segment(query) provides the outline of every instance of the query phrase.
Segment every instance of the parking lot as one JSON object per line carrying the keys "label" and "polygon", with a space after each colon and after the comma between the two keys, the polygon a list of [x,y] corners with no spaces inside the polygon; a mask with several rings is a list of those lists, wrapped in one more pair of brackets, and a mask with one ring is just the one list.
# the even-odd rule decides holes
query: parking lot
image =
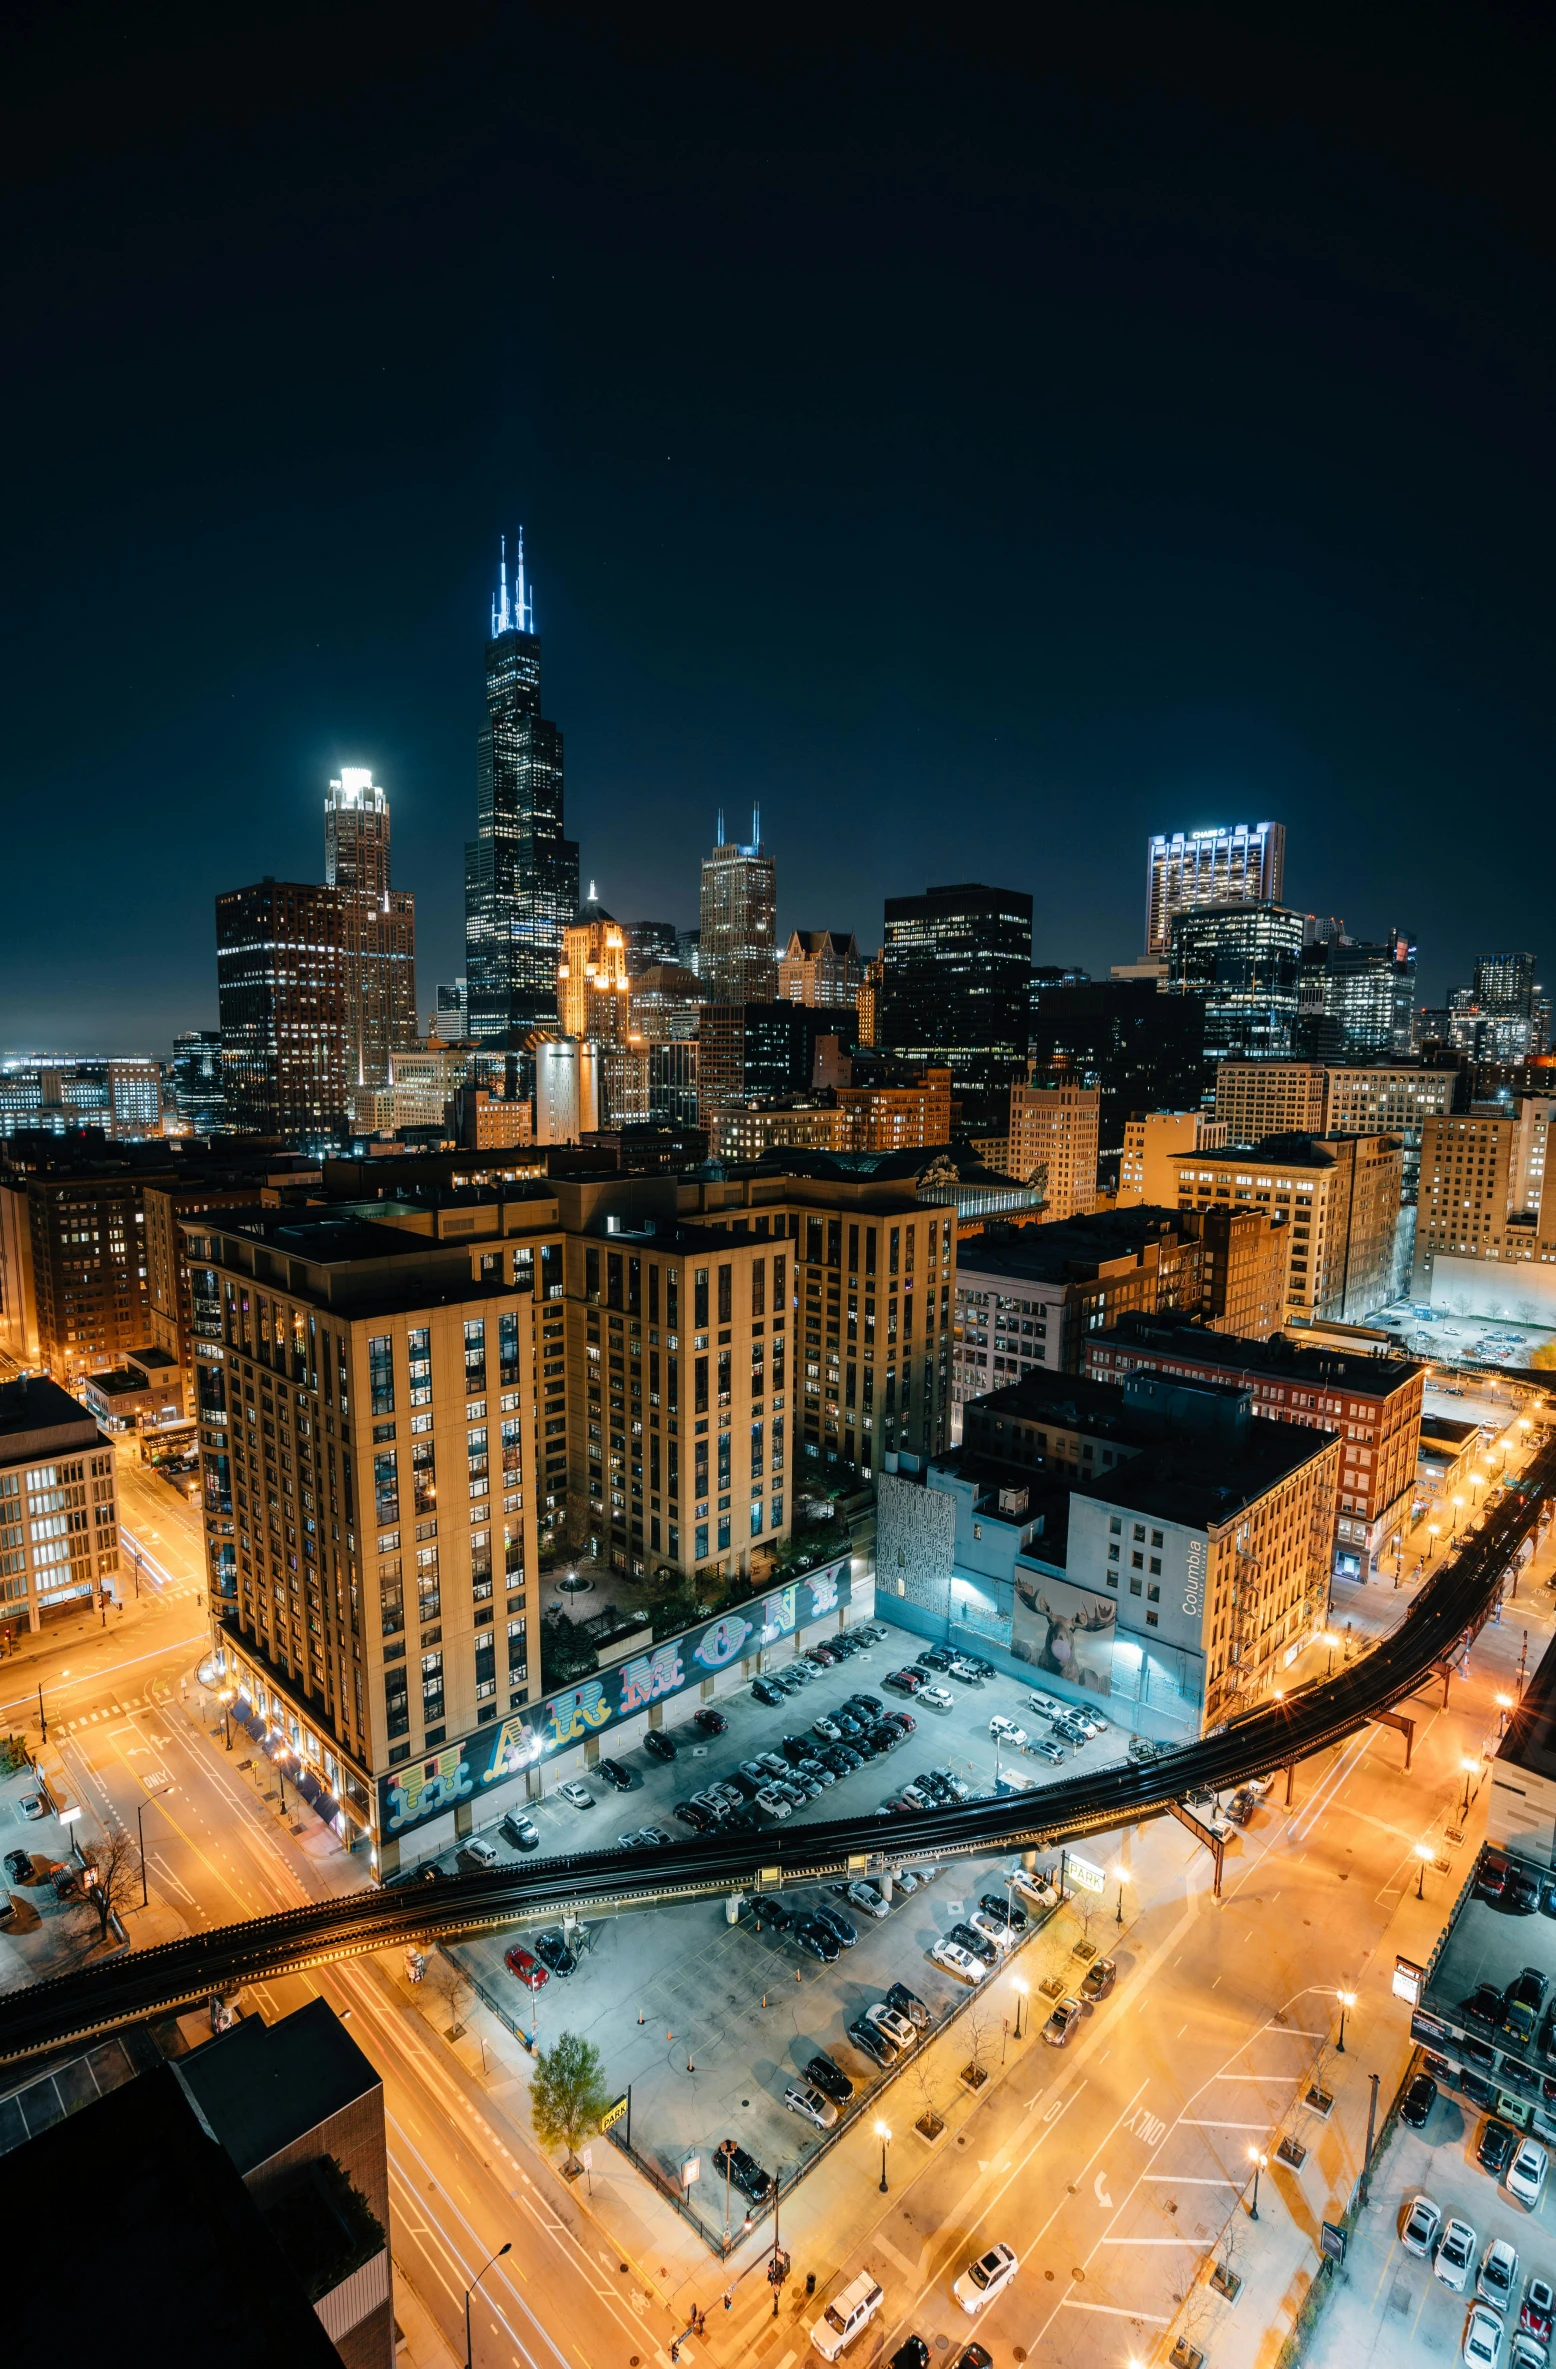
{"label": "parking lot", "polygon": [[[1533,2276],[1556,2282],[1556,2238],[1549,2179],[1537,2209],[1531,2211],[1477,2161],[1477,2149],[1489,2118],[1458,2092],[1442,2086],[1425,2125],[1418,2133],[1400,2124],[1373,2184],[1371,2205],[1356,2223],[1347,2255],[1344,2284],[1325,2318],[1315,2360],[1355,2363],[1380,2346],[1399,2359],[1414,2353],[1447,2360],[1460,2357],[1479,2269],[1488,2246],[1501,2238],[1518,2252],[1517,2299],[1504,2315],[1508,2333],[1501,2350],[1500,2369],[1512,2369],[1511,2344],[1526,2283]],[[1475,2256],[1462,2294],[1435,2277],[1431,2261],[1408,2253],[1399,2235],[1415,2198],[1424,2194],[1440,2210],[1444,2224],[1453,2216],[1465,2221],[1476,2234]]]}

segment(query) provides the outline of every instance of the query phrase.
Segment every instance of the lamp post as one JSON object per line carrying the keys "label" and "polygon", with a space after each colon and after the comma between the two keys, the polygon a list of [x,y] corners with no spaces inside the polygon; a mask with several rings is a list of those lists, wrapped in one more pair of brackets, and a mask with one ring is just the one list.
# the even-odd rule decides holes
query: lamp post
{"label": "lamp post", "polygon": [[1115,1921],[1117,1926],[1121,1927],[1124,1921],[1123,1902],[1127,1871],[1120,1862],[1112,1871],[1118,1883],[1118,1892]]}
{"label": "lamp post", "polygon": [[1333,1630],[1327,1630],[1322,1633],[1321,1641],[1326,1645],[1328,1653],[1326,1672],[1326,1678],[1332,1675],[1334,1650],[1340,1645],[1340,1637]]}
{"label": "lamp post", "polygon": [[1013,1987],[1016,1999],[1015,2037],[1019,2041],[1024,2035],[1024,2025],[1023,2020],[1026,2001],[1029,1994],[1029,1984],[1026,1978],[1017,1974],[1013,1979]]}
{"label": "lamp post", "polygon": [[1253,2148],[1249,2148],[1249,2158],[1253,2166],[1253,2179],[1252,2194],[1249,2209],[1249,2218],[1254,2221],[1259,2220],[1258,2201],[1259,2180],[1260,2172],[1267,2166],[1268,2156]]}
{"label": "lamp post", "polygon": [[1465,1501],[1463,1495],[1455,1494],[1451,1500],[1454,1510],[1454,1521],[1452,1533],[1450,1540],[1450,1547],[1458,1545],[1459,1523]]}
{"label": "lamp post", "polygon": [[[142,1878],[142,1904],[145,1909],[149,1904],[143,1832],[143,1813],[146,1803],[142,1801],[136,1803],[137,1831],[137,1843],[140,1859]],[[152,1795],[151,1800],[155,1801],[158,1796]]]}
{"label": "lamp post", "polygon": [[1508,1714],[1513,1706],[1513,1698],[1505,1692],[1499,1692],[1495,1698],[1499,1713],[1499,1736],[1505,1734]]}
{"label": "lamp post", "polygon": [[888,2194],[887,2167],[887,2151],[893,2135],[890,2128],[883,2120],[877,2119],[874,2125],[875,2136],[881,2141],[881,2175],[879,2185],[880,2194]]}
{"label": "lamp post", "polygon": [[1467,1817],[1471,1796],[1471,1779],[1476,1770],[1476,1762],[1466,1755],[1461,1761],[1464,1778],[1464,1792],[1461,1804],[1461,1817]]}
{"label": "lamp post", "polygon": [[471,2296],[493,2264],[511,2250],[511,2240],[506,2242],[491,2256],[465,2291],[464,2304],[466,2343],[465,2369],[472,2369],[472,2348],[470,2302]]}
{"label": "lamp post", "polygon": [[1343,1990],[1336,1994],[1341,2008],[1337,2046],[1337,2053],[1345,2053],[1345,2029],[1347,2013],[1356,2006],[1356,1994]]}
{"label": "lamp post", "polygon": [[1432,1555],[1436,1552],[1440,1534],[1440,1525],[1434,1522],[1427,1525],[1429,1540],[1427,1559],[1429,1565]]}
{"label": "lamp post", "polygon": [[1424,1898],[1424,1875],[1425,1867],[1434,1857],[1434,1848],[1431,1844],[1422,1843],[1415,1845],[1415,1854],[1418,1860],[1418,1873],[1417,1896],[1418,1902]]}

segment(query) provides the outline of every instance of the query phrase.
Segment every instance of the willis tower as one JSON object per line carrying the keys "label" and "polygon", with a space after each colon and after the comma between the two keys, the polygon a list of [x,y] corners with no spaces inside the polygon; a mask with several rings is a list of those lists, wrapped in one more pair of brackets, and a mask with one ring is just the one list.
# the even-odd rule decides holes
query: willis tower
{"label": "willis tower", "polygon": [[526,586],[521,528],[511,587],[504,540],[486,655],[487,720],[478,743],[478,836],[465,847],[466,953],[470,1033],[477,1039],[517,1046],[528,1031],[557,1026],[556,979],[563,929],[577,910],[579,891],[578,845],[563,835],[563,735],[540,711],[540,647]]}

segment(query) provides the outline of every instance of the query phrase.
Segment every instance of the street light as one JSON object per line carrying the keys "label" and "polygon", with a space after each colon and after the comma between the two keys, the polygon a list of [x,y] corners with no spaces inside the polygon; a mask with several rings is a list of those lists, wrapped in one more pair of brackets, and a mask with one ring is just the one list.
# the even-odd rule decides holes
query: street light
{"label": "street light", "polygon": [[893,2135],[890,2128],[884,2120],[877,2119],[874,2125],[875,2136],[881,2141],[881,2176],[879,2185],[880,2193],[884,2194],[888,2193],[888,2187],[886,2167],[887,2163],[887,2151]]}
{"label": "street light", "polygon": [[1461,1817],[1467,1817],[1471,1796],[1471,1778],[1475,1774],[1477,1765],[1473,1758],[1466,1756],[1460,1761],[1465,1781],[1463,1799],[1461,1805]]}
{"label": "street light", "polygon": [[1420,1843],[1415,1846],[1415,1854],[1418,1860],[1418,1877],[1417,1896],[1418,1902],[1424,1898],[1424,1875],[1425,1865],[1434,1859],[1434,1846],[1426,1843]]}
{"label": "street light", "polygon": [[493,2264],[511,2250],[511,2240],[506,2242],[492,2255],[465,2291],[464,2305],[466,2342],[465,2369],[472,2369],[472,2352],[470,2302],[471,2296]]}
{"label": "street light", "polygon": [[1464,1506],[1465,1501],[1463,1496],[1456,1494],[1451,1501],[1454,1508],[1454,1524],[1450,1544],[1455,1545],[1458,1539],[1459,1529],[1459,1518]]}
{"label": "street light", "polygon": [[1513,1698],[1505,1692],[1499,1692],[1494,1698],[1499,1711],[1499,1735],[1505,1733],[1508,1714],[1513,1706]]}
{"label": "street light", "polygon": [[1337,2048],[1337,2053],[1345,2053],[1345,2026],[1347,2013],[1356,2006],[1356,1994],[1342,1990],[1336,1994],[1339,2001],[1341,2010]]}
{"label": "street light", "polygon": [[1250,2220],[1259,2220],[1258,2201],[1259,2175],[1268,2162],[1267,2155],[1250,2146],[1248,2153],[1253,2166],[1253,2185],[1249,2213]]}
{"label": "street light", "polygon": [[1326,1670],[1326,1677],[1332,1674],[1334,1650],[1340,1645],[1340,1637],[1333,1630],[1327,1630],[1322,1633],[1321,1640],[1328,1650],[1328,1660]]}
{"label": "street light", "polygon": [[1112,1871],[1118,1883],[1118,1894],[1115,1923],[1121,1927],[1123,1923],[1123,1907],[1124,1887],[1127,1876],[1127,1871],[1120,1862]]}
{"label": "street light", "polygon": [[1030,1987],[1026,1978],[1018,1974],[1012,1977],[1014,1991],[1016,1995],[1016,2013],[1015,2036],[1018,2041],[1024,2036],[1023,2015]]}

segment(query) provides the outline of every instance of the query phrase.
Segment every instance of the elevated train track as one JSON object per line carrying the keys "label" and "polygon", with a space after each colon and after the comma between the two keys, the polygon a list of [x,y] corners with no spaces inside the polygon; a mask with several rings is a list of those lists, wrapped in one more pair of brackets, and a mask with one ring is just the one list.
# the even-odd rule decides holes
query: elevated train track
{"label": "elevated train track", "polygon": [[443,1939],[582,1909],[614,1911],[835,1876],[869,1865],[1010,1849],[1049,1848],[1165,1812],[1196,1789],[1222,1790],[1333,1746],[1416,1690],[1489,1615],[1508,1565],[1556,1487],[1556,1441],[1547,1441],[1461,1548],[1421,1589],[1395,1633],[1330,1679],[1243,1716],[1221,1730],[1145,1766],[1112,1765],[1016,1795],[920,1813],[816,1822],[756,1833],[692,1838],[669,1847],[580,1853],[393,1889],[374,1889],[200,1933],[0,1996],[0,2063],[38,2056],[240,1986],[417,1941]]}

